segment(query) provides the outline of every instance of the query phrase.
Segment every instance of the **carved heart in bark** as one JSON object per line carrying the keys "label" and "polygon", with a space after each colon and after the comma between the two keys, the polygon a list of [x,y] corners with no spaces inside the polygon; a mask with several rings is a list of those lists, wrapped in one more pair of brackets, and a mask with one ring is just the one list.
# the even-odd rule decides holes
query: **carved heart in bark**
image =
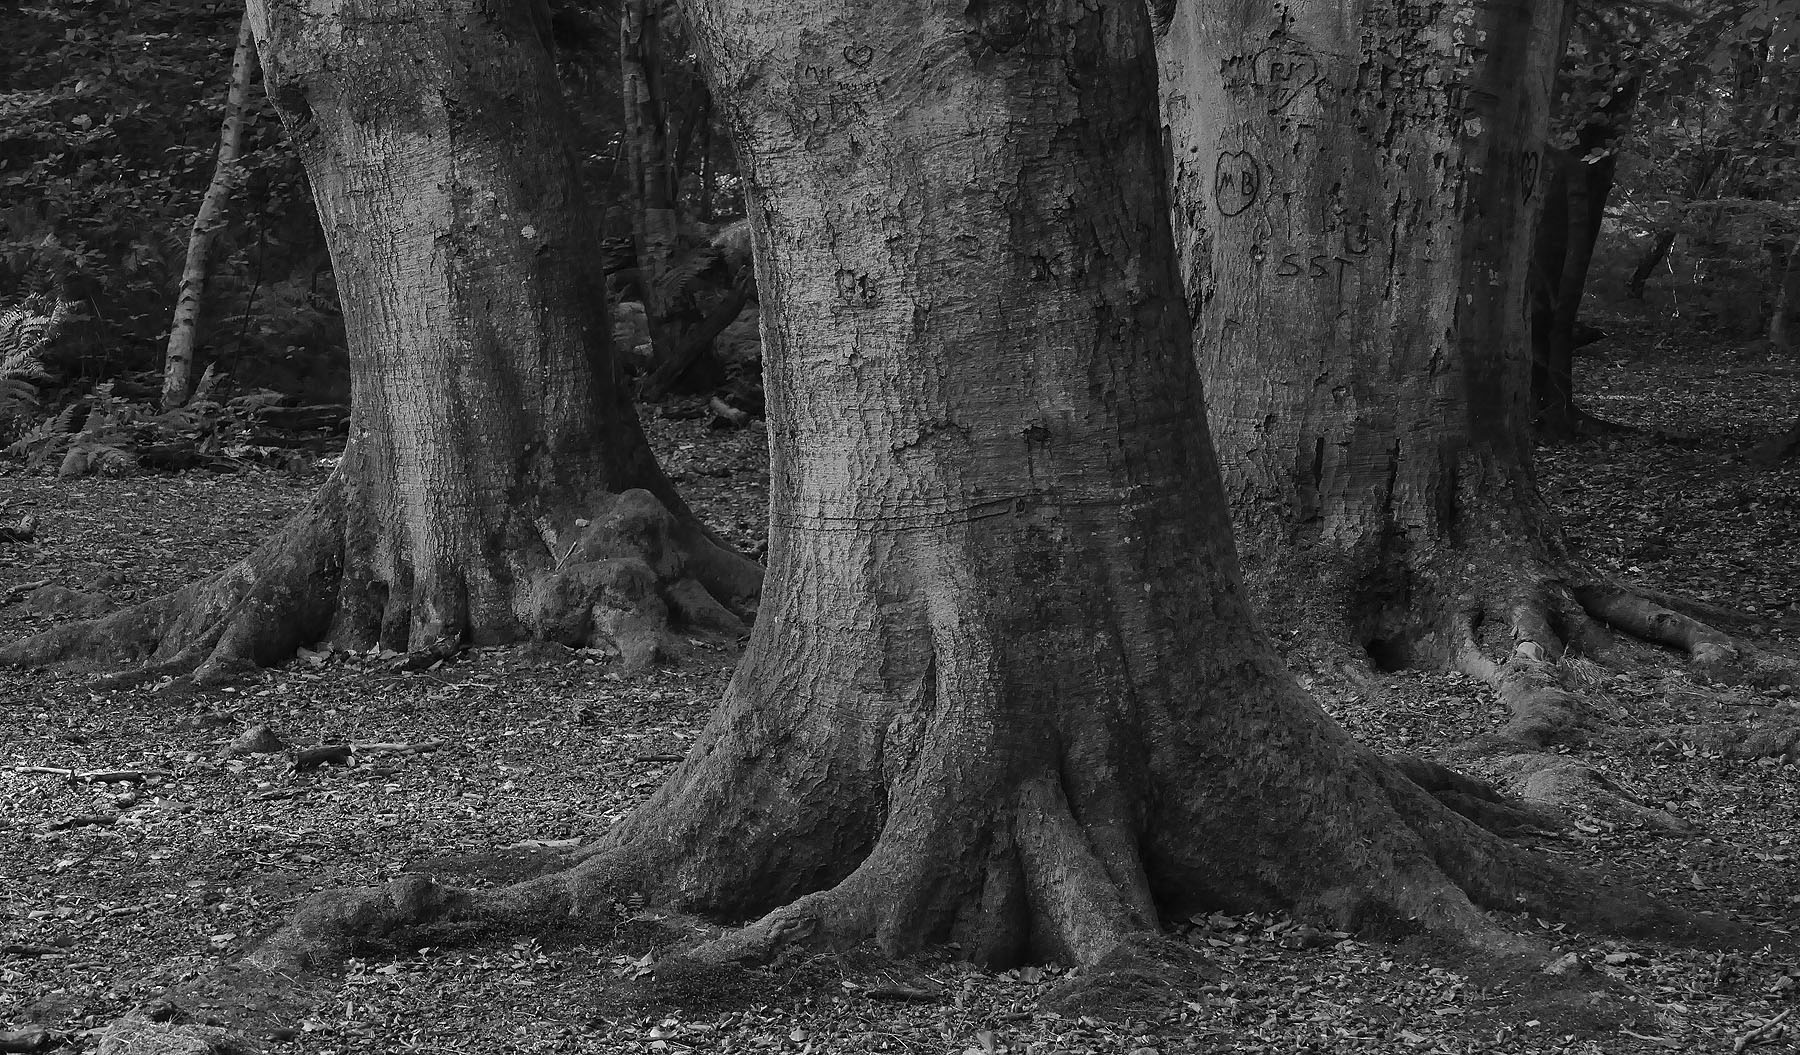
{"label": "carved heart in bark", "polygon": [[1314,56],[1289,49],[1269,48],[1258,53],[1255,60],[1257,82],[1266,88],[1273,98],[1273,109],[1277,111],[1285,109],[1301,91],[1318,80],[1320,73],[1319,63]]}
{"label": "carved heart in bark", "polygon": [[1237,215],[1249,208],[1260,196],[1262,185],[1261,165],[1248,151],[1226,151],[1219,154],[1215,167],[1214,196],[1220,212],[1227,216]]}

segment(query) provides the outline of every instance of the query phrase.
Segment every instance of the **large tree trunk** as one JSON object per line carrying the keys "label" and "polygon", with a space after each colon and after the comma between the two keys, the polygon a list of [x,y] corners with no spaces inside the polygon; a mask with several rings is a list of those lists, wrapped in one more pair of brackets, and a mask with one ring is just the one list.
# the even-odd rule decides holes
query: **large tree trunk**
{"label": "large tree trunk", "polygon": [[[1246,611],[1169,237],[1150,35],[1139,0],[1055,3],[999,19],[962,3],[837,2],[782,5],[709,0],[696,19],[740,135],[765,300],[772,453],[771,581],[744,661],[713,721],[670,781],[575,871],[477,901],[482,911],[566,915],[599,911],[627,894],[729,917],[768,916],[697,954],[714,960],[761,957],[787,942],[876,940],[891,951],[954,938],[979,961],[1003,965],[1031,956],[1093,963],[1167,912],[1287,906],[1349,924],[1400,918],[1481,943],[1512,944],[1470,901],[1610,917],[1620,903],[1573,894],[1558,871],[1445,809],[1410,779],[1351,742],[1287,677]],[[364,894],[298,923],[260,954],[271,969],[298,962],[374,903]],[[471,909],[462,901],[384,894],[375,918]]]}
{"label": "large tree trunk", "polygon": [[870,939],[896,953],[946,939],[992,966],[1037,957],[1105,966],[1167,914],[1286,906],[1351,926],[1404,920],[1488,949],[1534,948],[1482,915],[1475,902],[1617,924],[1679,923],[1678,915],[1610,896],[1449,811],[1412,779],[1357,746],[1296,688],[1252,624],[1241,590],[1169,235],[1150,37],[1141,0],[1070,0],[995,13],[957,1],[844,0],[777,5],[750,0],[706,0],[696,24],[739,133],[765,290],[772,457],[771,575],[763,614],[721,708],[667,784],[572,869],[496,891],[457,891],[411,876],[380,888],[318,896],[223,981],[292,988],[292,973],[342,956],[373,932],[451,918],[557,930],[635,899],[757,921],[675,962],[759,960],[795,943],[846,945]]}
{"label": "large tree trunk", "polygon": [[255,70],[255,53],[250,24],[247,18],[241,24],[234,54],[214,173],[193,223],[169,339],[166,348],[161,403],[165,410],[180,407],[187,401],[191,382],[193,355],[210,264],[211,250],[237,177],[237,158],[240,153],[247,116],[246,102]]}
{"label": "large tree trunk", "polygon": [[495,8],[469,0],[445,0],[433,5],[320,1],[313,10],[251,4],[267,85],[309,173],[338,278],[352,359],[353,421],[344,458],[311,509],[255,554],[215,578],[100,622],[63,628],[0,651],[0,661],[41,663],[74,657],[149,663],[148,671],[197,669],[197,677],[225,675],[245,662],[268,663],[313,640],[415,651],[534,637],[615,647],[632,663],[654,659],[673,620],[703,633],[735,634],[757,588],[756,566],[716,545],[675,494],[651,456],[613,364],[598,264],[584,235],[593,229],[566,146],[565,117],[532,4]]}
{"label": "large tree trunk", "polygon": [[1345,7],[1273,8],[1210,1],[1179,5],[1161,41],[1176,220],[1208,403],[1248,579],[1260,610],[1303,667],[1356,680],[1365,664],[1451,666],[1494,683],[1515,714],[1497,741],[1534,748],[1575,732],[1580,712],[1553,664],[1569,644],[1595,639],[1576,590],[1586,585],[1564,552],[1529,472],[1529,360],[1524,305],[1531,225],[1543,190],[1545,117],[1563,5],[1490,1],[1361,0]]}

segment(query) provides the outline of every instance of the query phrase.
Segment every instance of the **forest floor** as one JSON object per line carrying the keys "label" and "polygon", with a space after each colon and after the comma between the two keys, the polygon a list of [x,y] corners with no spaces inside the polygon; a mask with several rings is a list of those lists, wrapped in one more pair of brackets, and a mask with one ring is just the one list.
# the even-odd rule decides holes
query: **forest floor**
{"label": "forest floor", "polygon": [[[94,691],[81,674],[0,672],[0,1031],[40,1029],[62,1051],[93,1047],[93,1030],[160,991],[242,952],[309,892],[425,870],[470,883],[505,881],[521,853],[559,855],[641,801],[684,750],[728,679],[730,658],[626,676],[592,653],[544,648],[479,650],[435,670],[403,672],[379,654],[311,653],[227,689]],[[612,943],[510,940],[370,951],[325,985],[310,1014],[270,1035],[270,1051],[370,1053],[681,1052],[1115,1053],[1232,1052],[1800,1052],[1800,962],[1764,948],[1696,949],[1539,927],[1557,954],[1574,952],[1616,996],[1589,1008],[1567,1002],[1556,979],[1485,976],[1423,944],[1317,934],[1278,916],[1213,916],[1177,922],[1173,932],[1212,954],[1220,979],[1195,991],[1154,993],[1122,1017],[1055,1016],[1037,1000],[1068,973],[1054,966],[986,974],[949,955],[897,966],[858,956],[820,957],[705,993],[660,990],[646,980],[651,928],[623,928]],[[1642,430],[1540,454],[1542,480],[1582,558],[1625,580],[1751,612],[1766,647],[1800,652],[1800,465],[1753,468],[1740,452],[1790,421],[1800,404],[1800,363],[1615,322],[1613,337],[1587,350],[1579,378],[1589,409]],[[1609,864],[1670,901],[1758,926],[1790,947],[1800,923],[1800,759],[1729,757],[1683,730],[1800,722],[1800,698],[1701,685],[1671,657],[1644,648],[1641,669],[1597,675],[1593,697],[1604,721],[1578,753],[1629,793],[1692,826],[1680,835],[1593,813],[1534,844],[1571,861]],[[247,551],[307,498],[319,479],[268,472],[61,481],[0,466],[0,501],[43,518],[36,544],[0,546],[0,589],[50,583],[0,610],[0,637],[10,638],[91,608],[151,597]],[[761,540],[766,483],[762,426],[728,432],[650,415],[649,430],[692,505],[749,550]],[[1501,722],[1492,693],[1457,675],[1384,674],[1375,692],[1329,704],[1342,722],[1383,748],[1431,755]],[[354,765],[295,771],[290,754],[216,757],[248,723],[267,723],[294,747],[360,743],[425,745],[413,754],[365,748]],[[142,772],[138,783],[86,782],[21,768]]]}

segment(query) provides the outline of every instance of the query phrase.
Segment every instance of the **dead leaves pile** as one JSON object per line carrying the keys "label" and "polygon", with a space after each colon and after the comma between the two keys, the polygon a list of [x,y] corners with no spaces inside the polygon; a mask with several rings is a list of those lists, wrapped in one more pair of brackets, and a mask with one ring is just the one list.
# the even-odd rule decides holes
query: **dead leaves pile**
{"label": "dead leaves pile", "polygon": [[[520,852],[555,861],[644,799],[685,751],[727,679],[721,668],[621,676],[598,654],[553,649],[475,650],[427,669],[407,669],[381,654],[314,651],[231,690],[192,694],[170,684],[95,694],[80,676],[0,673],[0,1026],[0,1050],[84,1050],[92,1030],[161,990],[239,953],[311,890],[368,883],[424,867],[465,883],[506,882]],[[1563,974],[1483,978],[1421,943],[1387,944],[1274,916],[1208,913],[1180,922],[1173,932],[1217,966],[1216,979],[1111,1018],[1046,1012],[1040,1004],[1071,972],[1039,966],[991,975],[946,955],[909,965],[831,956],[746,975],[709,1002],[657,1000],[647,982],[653,945],[623,936],[558,943],[480,938],[387,950],[351,963],[302,1020],[277,1025],[265,1042],[279,1052],[690,1052],[1172,1055],[1177,1052],[1640,1053],[1669,1051],[1774,1053],[1800,1050],[1800,964],[1764,949],[1718,952],[1594,939],[1521,918],[1553,947]],[[1671,664],[1598,681],[1607,731],[1583,757],[1636,796],[1691,823],[1697,835],[1678,839],[1617,817],[1586,816],[1539,848],[1575,861],[1610,862],[1686,905],[1764,922],[1777,939],[1800,915],[1800,771],[1788,758],[1739,758],[1680,730],[1793,714],[1793,698],[1751,693],[1724,698]],[[0,567],[0,588],[45,578],[82,587],[97,580],[118,604],[181,584],[203,566],[237,556],[307,496],[280,474],[53,483],[10,477],[43,524],[36,541],[7,548],[32,562]],[[1677,486],[1651,469],[1687,472],[1705,503],[1736,492],[1649,440],[1596,445],[1551,466],[1552,485],[1582,498],[1570,517],[1596,557],[1670,590],[1693,585],[1678,568],[1689,553],[1723,553],[1703,570],[1720,603],[1753,604],[1772,630],[1785,626],[1788,542],[1766,538],[1750,548],[1684,537],[1662,558],[1635,525],[1741,527],[1735,517],[1663,514]],[[1430,753],[1500,722],[1496,702],[1466,678],[1406,673],[1386,678],[1382,700],[1333,702],[1352,729],[1381,746]],[[750,547],[762,538],[761,429],[717,432],[657,420],[650,427],[694,504]],[[1592,1006],[1566,999],[1571,977],[1614,984],[1630,997]],[[0,615],[7,637],[55,618],[15,607]],[[1789,508],[1765,479],[1755,487],[1766,509]]]}

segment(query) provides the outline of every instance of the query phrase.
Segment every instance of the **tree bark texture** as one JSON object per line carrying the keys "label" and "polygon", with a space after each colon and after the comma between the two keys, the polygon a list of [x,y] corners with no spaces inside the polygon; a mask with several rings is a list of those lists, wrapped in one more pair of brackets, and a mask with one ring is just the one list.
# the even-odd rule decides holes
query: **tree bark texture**
{"label": "tree bark texture", "polygon": [[[791,940],[877,941],[894,951],[954,938],[979,960],[1002,964],[1033,956],[1094,963],[1128,934],[1199,906],[1295,906],[1349,923],[1394,917],[1503,942],[1469,900],[1539,899],[1560,884],[1551,870],[1437,804],[1418,785],[1351,743],[1288,679],[1247,613],[1205,419],[1168,226],[1151,37],[1137,1],[995,6],[838,0],[781,5],[711,0],[696,7],[695,26],[741,145],[763,286],[772,465],[771,575],[747,654],[719,711],[686,761],[647,805],[620,824],[577,876],[626,867],[651,900],[756,922],[705,953],[730,959],[762,956]],[[560,879],[577,908],[617,896]]]}
{"label": "tree bark texture", "polygon": [[1494,836],[1426,790],[1466,795],[1471,785],[1430,764],[1389,765],[1356,745],[1298,689],[1253,624],[1240,584],[1170,235],[1150,29],[1140,0],[1072,0],[997,8],[950,0],[705,0],[695,6],[695,30],[742,149],[763,297],[771,445],[771,576],[746,655],[718,711],[667,783],[570,869],[503,888],[468,892],[409,875],[379,888],[321,894],[219,981],[291,989],[295,973],[337,961],[370,936],[450,919],[552,931],[610,918],[628,900],[752,922],[674,958],[674,965],[767,959],[788,947],[876,942],[891,953],[949,940],[995,967],[1032,957],[1108,967],[1166,914],[1284,906],[1354,927],[1403,920],[1491,950],[1537,949],[1480,913],[1475,902],[1623,927],[1687,925],[1681,914],[1621,896]]}
{"label": "tree bark texture", "polygon": [[1261,608],[1283,634],[1345,635],[1390,666],[1463,653],[1460,631],[1529,601],[1539,581],[1497,584],[1510,595],[1472,611],[1460,610],[1464,567],[1474,560],[1515,569],[1514,547],[1536,564],[1547,544],[1527,463],[1529,362],[1523,324],[1530,226],[1542,195],[1546,107],[1561,22],[1561,4],[1470,2],[1448,5],[1366,0],[1346,8],[1266,9],[1211,1],[1179,5],[1161,43],[1164,108],[1172,155],[1175,216],[1208,404],[1244,559]]}
{"label": "tree bark texture", "polygon": [[[1362,0],[1348,5],[1267,6],[1201,0],[1176,6],[1159,44],[1177,238],[1221,467],[1254,604],[1300,667],[1356,681],[1365,667],[1446,666],[1491,683],[1512,710],[1512,721],[1475,748],[1532,750],[1579,735],[1583,710],[1556,663],[1570,647],[1601,654],[1606,639],[1581,600],[1588,578],[1566,553],[1529,471],[1530,361],[1524,305],[1532,226],[1544,192],[1547,105],[1564,5],[1523,0]],[[1688,648],[1689,639],[1661,630],[1654,637],[1712,666],[1720,657]],[[1732,653],[1763,675],[1772,663],[1746,644]],[[1625,629],[1666,623],[1631,619]]]}
{"label": "tree bark texture", "polygon": [[161,399],[164,410],[180,407],[187,401],[191,384],[193,357],[210,265],[211,251],[238,175],[237,159],[241,149],[247,115],[246,103],[256,66],[255,46],[247,17],[241,24],[233,57],[228,91],[214,173],[193,223],[167,348]]}
{"label": "tree bark texture", "polygon": [[674,622],[700,634],[737,634],[758,587],[756,566],[717,545],[683,505],[653,460],[612,359],[598,262],[584,236],[592,228],[567,145],[562,105],[533,5],[497,6],[451,0],[426,6],[368,0],[317,0],[309,6],[250,4],[269,91],[307,169],[339,281],[352,362],[353,412],[348,447],[319,501],[281,536],[214,580],[94,625],[65,628],[0,651],[0,661],[43,662],[87,654],[222,675],[243,662],[269,662],[307,640],[418,650],[536,638],[611,646],[633,663],[648,662],[672,640],[663,632]]}
{"label": "tree bark texture", "polygon": [[639,285],[660,360],[673,354],[680,332],[662,290],[662,279],[668,272],[678,247],[679,221],[670,160],[662,79],[660,34],[661,0],[625,0],[621,7],[620,58],[627,153],[631,180],[632,232],[640,278]]}

